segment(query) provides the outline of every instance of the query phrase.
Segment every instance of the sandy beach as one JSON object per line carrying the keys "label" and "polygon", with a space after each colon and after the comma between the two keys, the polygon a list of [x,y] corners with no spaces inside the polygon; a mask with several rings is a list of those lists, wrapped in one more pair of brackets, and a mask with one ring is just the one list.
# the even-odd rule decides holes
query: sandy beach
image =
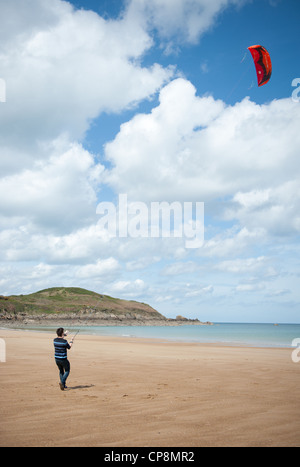
{"label": "sandy beach", "polygon": [[58,372],[53,356],[53,334],[20,331],[0,330],[0,338],[5,339],[7,362],[0,364],[0,383],[1,391],[0,414],[0,447],[61,446],[152,447],[258,446],[300,446],[300,364],[292,363],[290,349],[271,349],[224,347],[213,345],[170,343],[138,339],[79,336],[69,354],[72,370],[68,383],[69,391],[61,392],[58,385]]}

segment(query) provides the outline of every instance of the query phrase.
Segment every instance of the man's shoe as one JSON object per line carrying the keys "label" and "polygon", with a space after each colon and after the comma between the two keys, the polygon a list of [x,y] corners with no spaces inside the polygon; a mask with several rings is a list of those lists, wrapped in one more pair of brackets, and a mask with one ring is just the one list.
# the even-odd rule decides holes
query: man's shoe
{"label": "man's shoe", "polygon": [[60,388],[63,392],[64,390],[64,385],[61,383],[59,383]]}

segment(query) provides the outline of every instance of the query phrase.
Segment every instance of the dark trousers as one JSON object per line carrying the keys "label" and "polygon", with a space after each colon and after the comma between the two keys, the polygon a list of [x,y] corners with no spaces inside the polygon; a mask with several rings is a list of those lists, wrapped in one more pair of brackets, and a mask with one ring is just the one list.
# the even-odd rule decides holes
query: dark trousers
{"label": "dark trousers", "polygon": [[66,386],[66,382],[68,377],[69,377],[70,371],[70,364],[68,360],[66,359],[63,360],[55,359],[57,365],[59,369],[60,379],[61,382],[64,387]]}

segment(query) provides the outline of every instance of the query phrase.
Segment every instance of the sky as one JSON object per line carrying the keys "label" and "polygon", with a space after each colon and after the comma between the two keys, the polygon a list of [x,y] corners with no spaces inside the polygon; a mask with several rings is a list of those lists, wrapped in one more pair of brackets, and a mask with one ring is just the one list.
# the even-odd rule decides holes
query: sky
{"label": "sky", "polygon": [[[50,287],[80,287],[116,297],[148,303],[167,317],[183,316],[216,322],[249,322],[300,323],[299,254],[300,212],[300,99],[299,0],[73,0],[0,0],[0,131],[0,295],[26,294]],[[162,202],[179,205],[204,203],[204,241],[195,248],[188,248],[185,236],[176,235],[177,227],[171,222],[171,239],[164,235],[141,235],[142,227],[151,229],[150,205]],[[136,235],[112,234],[99,214],[99,206],[109,202],[118,214],[120,195],[126,195]],[[264,86],[258,87],[254,64],[248,46],[262,44],[270,53],[273,65],[272,79]],[[201,228],[194,211],[193,219],[184,219],[183,232]]]}

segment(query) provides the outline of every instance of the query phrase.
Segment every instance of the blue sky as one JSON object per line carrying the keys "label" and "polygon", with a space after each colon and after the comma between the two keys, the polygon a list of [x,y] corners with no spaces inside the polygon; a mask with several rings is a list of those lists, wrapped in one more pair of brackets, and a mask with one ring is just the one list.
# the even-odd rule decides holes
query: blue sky
{"label": "blue sky", "polygon": [[[300,76],[299,26],[300,8],[298,0],[127,0],[94,0],[66,2],[59,0],[32,0],[30,8],[20,0],[0,1],[0,14],[6,21],[0,35],[0,78],[5,80],[7,89],[6,103],[0,103],[0,249],[0,294],[28,293],[52,286],[78,286],[123,298],[146,302],[168,317],[179,315],[213,321],[260,322],[300,322],[299,295],[299,265],[300,199],[299,195],[300,103],[292,99],[292,81]],[[124,192],[132,202],[205,202],[205,243],[200,249],[186,249],[185,239],[147,238],[110,238],[107,231],[100,231],[96,207],[101,202],[116,202]],[[258,89],[254,65],[247,47],[259,43],[269,50],[273,65],[273,76],[268,84]]]}
{"label": "blue sky", "polygon": [[[257,103],[264,103],[274,99],[290,97],[291,93],[291,82],[299,73],[299,65],[300,53],[297,47],[297,43],[299,39],[298,28],[300,13],[300,6],[297,0],[278,1],[262,0],[254,0],[241,7],[232,6],[220,14],[215,23],[208,32],[201,37],[195,44],[184,43],[180,37],[176,40],[176,46],[173,54],[166,54],[160,45],[156,36],[157,46],[152,48],[142,58],[144,63],[150,65],[157,62],[165,66],[172,65],[195,85],[199,96],[210,92],[215,98],[224,100],[227,104],[233,104],[248,96]],[[154,103],[141,102],[139,108],[119,116],[100,115],[99,126],[104,127],[106,131],[98,131],[98,127],[95,122],[86,139],[87,145],[95,145],[96,153],[107,140],[118,132],[120,124],[139,111],[150,112]],[[251,56],[247,49],[250,45],[263,44],[271,53],[274,72],[272,79],[268,86],[260,90],[256,85],[256,74]],[[88,0],[72,2],[76,8],[90,9],[109,18],[114,18],[121,14],[124,8],[124,1],[106,1]]]}

